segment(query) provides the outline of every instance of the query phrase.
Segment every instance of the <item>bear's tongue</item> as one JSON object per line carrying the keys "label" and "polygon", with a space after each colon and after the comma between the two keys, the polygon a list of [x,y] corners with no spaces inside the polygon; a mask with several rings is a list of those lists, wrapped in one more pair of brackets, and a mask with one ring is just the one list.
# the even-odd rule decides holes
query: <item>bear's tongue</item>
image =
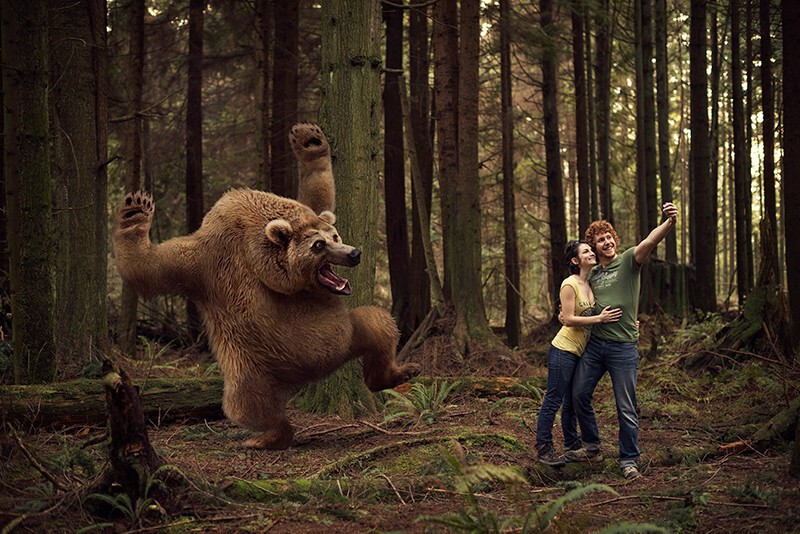
{"label": "bear's tongue", "polygon": [[350,295],[352,291],[348,280],[337,275],[332,269],[330,264],[324,264],[320,269],[317,275],[318,282],[335,294],[346,295]]}

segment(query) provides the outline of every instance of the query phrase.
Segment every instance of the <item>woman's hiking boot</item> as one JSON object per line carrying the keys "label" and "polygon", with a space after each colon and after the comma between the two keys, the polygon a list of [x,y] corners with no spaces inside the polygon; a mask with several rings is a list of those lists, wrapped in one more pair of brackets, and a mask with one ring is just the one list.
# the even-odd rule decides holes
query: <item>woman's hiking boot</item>
{"label": "woman's hiking boot", "polygon": [[557,454],[551,444],[542,448],[538,450],[538,461],[543,464],[553,467],[560,467],[565,465],[565,461],[563,457]]}
{"label": "woman's hiking boot", "polygon": [[598,450],[588,450],[584,447],[566,451],[564,455],[564,460],[567,462],[584,462],[597,463],[603,461],[602,453]]}

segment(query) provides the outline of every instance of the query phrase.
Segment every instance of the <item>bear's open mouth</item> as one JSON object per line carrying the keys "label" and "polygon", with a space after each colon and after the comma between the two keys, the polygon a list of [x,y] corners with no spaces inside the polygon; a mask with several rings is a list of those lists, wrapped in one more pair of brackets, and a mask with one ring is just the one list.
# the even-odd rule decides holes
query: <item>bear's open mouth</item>
{"label": "bear's open mouth", "polygon": [[350,284],[348,280],[339,276],[333,271],[330,263],[324,263],[317,273],[317,279],[319,283],[333,293],[341,295],[350,295],[352,292]]}

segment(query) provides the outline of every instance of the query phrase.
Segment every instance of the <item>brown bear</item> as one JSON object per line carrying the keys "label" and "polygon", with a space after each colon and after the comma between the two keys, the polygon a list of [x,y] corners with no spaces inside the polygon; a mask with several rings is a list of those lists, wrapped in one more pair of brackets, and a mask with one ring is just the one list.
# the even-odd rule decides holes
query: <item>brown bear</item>
{"label": "brown bear", "polygon": [[123,278],[145,296],[174,293],[195,301],[201,313],[210,343],[224,378],[223,409],[229,419],[259,433],[245,441],[245,446],[264,449],[284,449],[292,445],[293,431],[285,412],[287,401],[301,386],[327,376],[351,359],[361,358],[366,385],[373,391],[391,388],[419,374],[418,364],[398,365],[395,360],[399,332],[389,312],[370,305],[349,310],[341,296],[351,294],[350,282],[333,271],[333,265],[354,266],[360,262],[360,250],[342,242],[334,226],[335,218],[332,212],[334,187],[328,143],[319,127],[311,124],[294,125],[290,139],[300,165],[300,197],[314,207],[265,192],[246,189],[230,190],[210,209],[197,232],[156,244],[148,239],[155,206],[150,195],[143,192],[127,194],[120,207],[113,239],[117,266]]}

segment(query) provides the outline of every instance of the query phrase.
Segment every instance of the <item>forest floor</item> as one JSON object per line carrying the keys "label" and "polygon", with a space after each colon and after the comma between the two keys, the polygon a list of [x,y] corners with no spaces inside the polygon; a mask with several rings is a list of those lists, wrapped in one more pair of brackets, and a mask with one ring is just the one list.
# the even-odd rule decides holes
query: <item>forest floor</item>
{"label": "forest floor", "polygon": [[[599,463],[550,468],[536,463],[534,449],[536,420],[546,373],[546,340],[525,349],[530,368],[524,380],[487,380],[489,387],[466,386],[456,378],[435,377],[398,389],[410,403],[389,399],[382,415],[354,421],[289,410],[296,433],[296,445],[285,451],[242,450],[240,443],[249,433],[223,419],[152,425],[149,436],[160,457],[181,482],[169,500],[160,501],[156,491],[137,504],[118,502],[120,513],[112,523],[87,513],[85,490],[102,470],[107,454],[102,427],[81,427],[28,433],[2,444],[0,468],[0,530],[20,532],[295,532],[327,534],[365,532],[522,532],[524,521],[549,527],[548,532],[595,532],[636,522],[660,527],[666,532],[800,532],[800,493],[797,480],[788,474],[792,446],[786,438],[755,446],[745,440],[798,395],[798,368],[765,363],[756,357],[712,373],[689,376],[676,363],[681,351],[662,351],[656,359],[641,360],[639,384],[641,479],[623,480],[616,459],[617,418],[609,378],[603,378],[594,398],[606,458]],[[172,364],[155,366],[174,376],[182,371]],[[446,390],[445,382],[454,386],[445,399],[432,394]],[[554,430],[557,444],[562,443],[558,422]],[[393,422],[383,421],[387,414],[398,416]]]}

